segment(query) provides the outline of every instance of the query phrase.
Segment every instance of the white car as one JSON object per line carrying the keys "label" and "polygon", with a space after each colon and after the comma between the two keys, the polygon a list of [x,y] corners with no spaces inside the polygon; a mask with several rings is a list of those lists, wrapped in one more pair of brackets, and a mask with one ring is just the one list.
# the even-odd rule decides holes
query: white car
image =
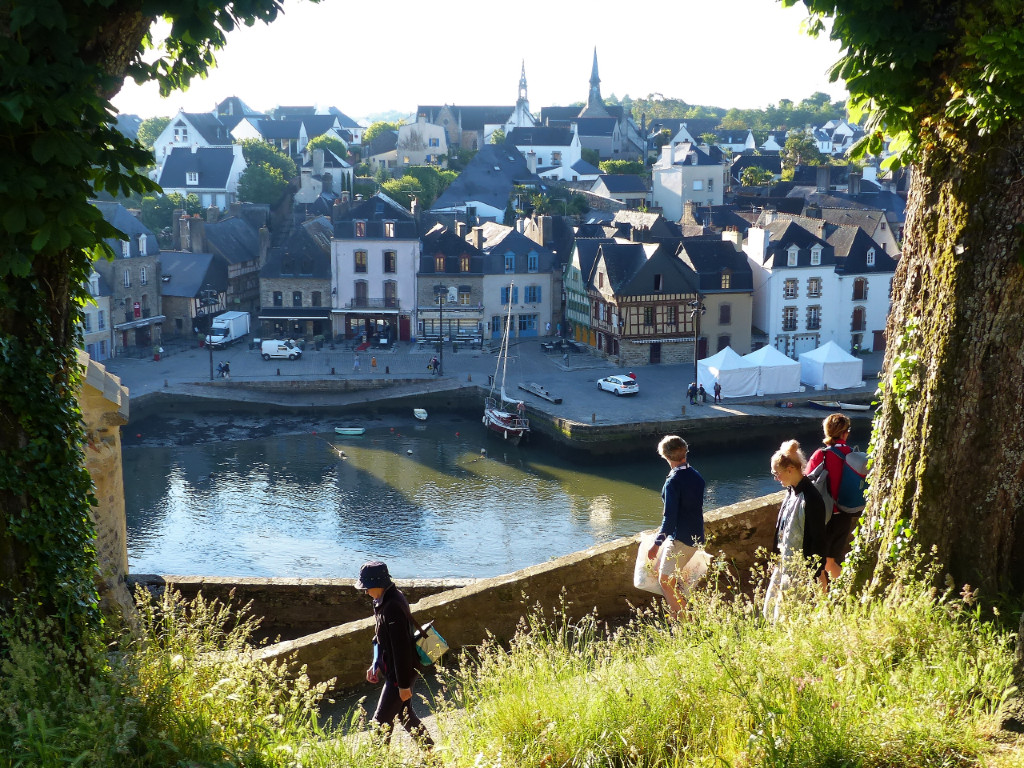
{"label": "white car", "polygon": [[638,393],[638,385],[635,379],[626,375],[614,375],[597,380],[597,385],[600,390],[615,392],[616,396],[627,395],[634,395]]}

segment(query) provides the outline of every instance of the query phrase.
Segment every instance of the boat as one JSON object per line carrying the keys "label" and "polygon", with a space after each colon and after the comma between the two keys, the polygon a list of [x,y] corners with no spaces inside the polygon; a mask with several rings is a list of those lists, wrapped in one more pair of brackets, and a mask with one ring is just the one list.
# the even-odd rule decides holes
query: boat
{"label": "boat", "polygon": [[829,411],[867,411],[871,410],[871,404],[862,404],[848,403],[839,401],[809,400],[807,403],[809,407]]}
{"label": "boat", "polygon": [[421,408],[414,408],[413,411],[414,416],[417,420],[424,421],[428,419],[428,414],[426,410]]}
{"label": "boat", "polygon": [[[524,402],[510,397],[506,394],[505,387],[509,348],[509,334],[512,322],[511,314],[512,302],[510,301],[502,339],[499,349],[495,375],[493,376],[490,390],[486,398],[482,422],[486,428],[514,444],[518,444],[521,439],[529,434],[529,421],[524,417],[525,407]],[[508,294],[512,296],[512,283]],[[497,386],[499,396],[494,395]]]}
{"label": "boat", "polygon": [[364,427],[335,427],[334,430],[336,434],[346,436],[355,436],[364,434],[366,430]]}

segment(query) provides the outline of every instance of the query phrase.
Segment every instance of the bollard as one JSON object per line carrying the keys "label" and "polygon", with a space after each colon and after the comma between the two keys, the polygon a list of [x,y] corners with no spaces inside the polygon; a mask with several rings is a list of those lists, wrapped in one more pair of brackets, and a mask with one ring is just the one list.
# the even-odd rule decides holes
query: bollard
{"label": "bollard", "polygon": [[681,415],[685,416],[686,414],[686,407],[687,406],[683,405],[681,407]]}
{"label": "bollard", "polygon": [[331,375],[335,375],[335,367],[331,367]]}
{"label": "bollard", "polygon": [[385,368],[385,373],[388,374],[390,373],[389,365],[386,365]]}
{"label": "bollard", "polygon": [[467,382],[472,382],[472,377],[471,373],[467,375]]}
{"label": "bollard", "polygon": [[596,423],[596,413],[592,413],[592,423]]}
{"label": "bollard", "polygon": [[281,374],[280,368],[277,368],[277,375],[280,376]]}
{"label": "bollard", "polygon": [[165,378],[164,385],[165,388],[169,386],[167,378],[166,380]]}

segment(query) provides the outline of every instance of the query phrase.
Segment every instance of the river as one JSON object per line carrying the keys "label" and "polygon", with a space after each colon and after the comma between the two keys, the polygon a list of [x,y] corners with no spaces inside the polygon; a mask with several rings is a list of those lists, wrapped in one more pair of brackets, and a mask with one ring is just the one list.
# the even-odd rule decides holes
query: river
{"label": "river", "polygon": [[[503,574],[660,524],[660,489],[668,467],[650,445],[650,452],[624,451],[621,458],[592,459],[540,440],[516,448],[485,434],[476,419],[432,418],[425,424],[413,424],[411,419],[369,422],[365,436],[341,437],[331,433],[330,424],[298,419],[243,428],[222,420],[181,423],[157,419],[129,428],[123,458],[130,570],[134,573],[243,577],[350,578],[365,559],[385,559],[396,578],[478,578]],[[706,510],[779,490],[768,469],[773,445],[752,445],[743,451],[706,452],[695,444],[690,459],[708,482]],[[816,435],[798,435],[809,452],[817,446]]]}

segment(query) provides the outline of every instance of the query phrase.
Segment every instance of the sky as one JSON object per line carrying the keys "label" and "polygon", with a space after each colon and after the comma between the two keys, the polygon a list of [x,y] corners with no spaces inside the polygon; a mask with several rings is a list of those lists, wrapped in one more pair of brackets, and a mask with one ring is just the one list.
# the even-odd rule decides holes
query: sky
{"label": "sky", "polygon": [[418,104],[511,105],[516,101],[520,70],[525,61],[530,111],[586,100],[595,45],[597,50],[602,95],[644,97],[651,93],[707,106],[761,108],[785,98],[797,102],[819,90],[845,99],[845,88],[828,82],[827,70],[839,57],[839,45],[824,36],[814,39],[802,32],[803,4],[784,9],[776,0],[720,0],[716,3],[656,0],[636,4],[636,15],[630,16],[631,4],[613,0],[520,0],[507,4],[491,2],[430,5],[408,0],[358,4],[336,0],[284,0],[284,12],[275,22],[232,31],[213,71],[186,90],[161,100],[154,84],[142,88],[129,80],[113,102],[120,111],[145,117],[209,111],[226,97],[237,96],[255,110],[264,111],[279,105],[333,106],[366,125],[365,117],[390,110],[412,114]]}

